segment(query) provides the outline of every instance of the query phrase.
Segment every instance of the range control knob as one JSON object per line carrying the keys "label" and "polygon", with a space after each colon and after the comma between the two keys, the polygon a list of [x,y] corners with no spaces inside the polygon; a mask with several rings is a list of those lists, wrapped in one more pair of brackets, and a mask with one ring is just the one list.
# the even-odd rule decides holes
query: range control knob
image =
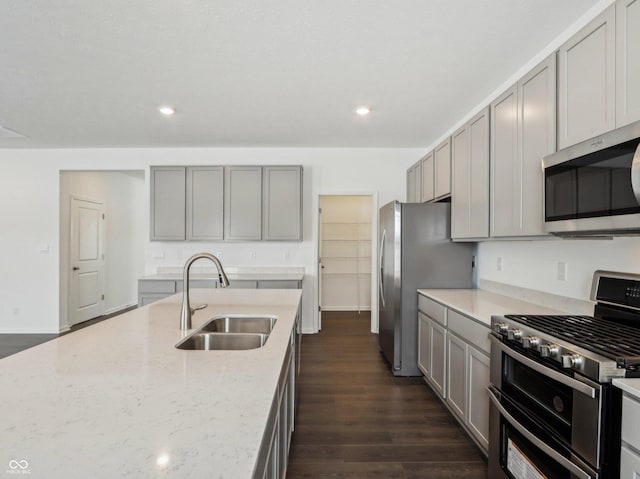
{"label": "range control knob", "polygon": [[506,334],[508,329],[508,325],[504,323],[497,323],[493,325],[493,330],[497,333],[502,334]]}
{"label": "range control knob", "polygon": [[540,345],[540,355],[543,357],[552,357],[557,356],[559,352],[559,348],[558,345],[554,344],[542,344],[544,345]]}
{"label": "range control knob", "polygon": [[563,354],[561,357],[562,368],[569,368],[576,367],[581,365],[584,359],[580,355],[576,354]]}
{"label": "range control knob", "polygon": [[507,332],[507,338],[510,340],[521,340],[521,339],[523,335],[522,331],[518,329],[509,329]]}
{"label": "range control knob", "polygon": [[535,349],[539,347],[540,343],[540,339],[538,337],[534,336],[527,336],[522,339],[522,343],[524,348],[531,348]]}

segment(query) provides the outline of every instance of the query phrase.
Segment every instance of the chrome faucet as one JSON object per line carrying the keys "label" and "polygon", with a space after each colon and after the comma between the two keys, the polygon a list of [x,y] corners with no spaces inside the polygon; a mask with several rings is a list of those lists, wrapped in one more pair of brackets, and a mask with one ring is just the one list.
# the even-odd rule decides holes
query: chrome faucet
{"label": "chrome faucet", "polygon": [[221,287],[225,287],[229,286],[229,281],[219,260],[216,256],[208,253],[199,253],[190,257],[185,264],[183,272],[183,297],[180,321],[180,330],[187,330],[192,328],[192,314],[197,310],[203,309],[207,307],[206,303],[195,308],[191,308],[189,294],[189,284],[190,266],[197,260],[203,258],[211,260],[215,265],[218,271],[219,281]]}

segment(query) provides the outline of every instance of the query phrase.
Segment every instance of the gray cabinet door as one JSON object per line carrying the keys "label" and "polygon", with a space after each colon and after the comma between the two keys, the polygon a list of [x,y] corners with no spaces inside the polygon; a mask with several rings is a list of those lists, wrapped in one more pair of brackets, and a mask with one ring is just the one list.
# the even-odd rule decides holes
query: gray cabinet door
{"label": "gray cabinet door", "polygon": [[543,173],[541,162],[543,157],[556,151],[556,57],[552,55],[526,75],[518,82],[518,119],[520,131],[519,136],[519,155],[522,163],[521,172],[521,178],[517,180],[521,186],[521,215],[519,228],[515,233],[525,236],[545,235],[543,217]]}
{"label": "gray cabinet door", "polygon": [[640,120],[640,0],[618,0],[616,8],[616,128]]}
{"label": "gray cabinet door", "polygon": [[470,203],[469,207],[470,221],[469,237],[482,238],[489,236],[489,116],[489,108],[487,107],[473,118],[469,124],[469,169],[470,173],[469,182],[469,192]]}
{"label": "gray cabinet door", "polygon": [[430,383],[435,391],[444,399],[446,396],[445,386],[446,368],[446,330],[442,327],[429,319],[429,336],[431,340],[430,352],[429,375]]}
{"label": "gray cabinet door", "polygon": [[580,142],[615,128],[615,5],[612,5],[563,45],[558,52],[558,144],[560,149]]}
{"label": "gray cabinet door", "polygon": [[186,240],[223,240],[223,234],[224,172],[221,166],[196,166],[187,168],[186,227]]}
{"label": "gray cabinet door", "polygon": [[491,103],[491,236],[511,236],[520,229],[521,193],[522,164],[518,152],[518,141],[517,88],[515,85]]}
{"label": "gray cabinet door", "polygon": [[489,229],[489,106],[476,115],[463,127],[452,135],[452,238],[463,239],[488,237]]}
{"label": "gray cabinet door", "polygon": [[434,153],[430,151],[421,161],[421,202],[425,202],[433,200],[435,197],[435,181],[434,174],[435,170],[434,159]]}
{"label": "gray cabinet door", "polygon": [[435,198],[442,198],[451,195],[451,143],[450,138],[448,138],[437,146],[434,151],[434,194]]}
{"label": "gray cabinet door", "polygon": [[469,181],[470,177],[469,164],[469,130],[467,124],[456,131],[452,136],[452,199],[451,212],[452,216],[451,227],[451,234],[452,238],[462,238],[468,235],[470,230],[469,219],[470,198],[469,193]]}
{"label": "gray cabinet door", "polygon": [[185,195],[186,187],[184,167],[150,167],[150,177],[151,195],[150,204],[150,240],[185,240],[185,217],[186,213],[185,202]]}
{"label": "gray cabinet door", "polygon": [[262,215],[262,167],[230,166],[224,168],[225,174],[224,230],[224,239],[229,240],[260,240],[262,229],[261,219]]}
{"label": "gray cabinet door", "polygon": [[447,337],[446,357],[447,385],[446,401],[452,410],[463,422],[465,418],[466,400],[467,391],[466,386],[466,343],[449,332],[446,337]]}
{"label": "gray cabinet door", "polygon": [[427,379],[430,374],[430,362],[431,342],[429,321],[428,317],[421,312],[418,312],[418,356],[417,361],[418,367],[422,372]]}
{"label": "gray cabinet door", "polygon": [[487,390],[490,382],[490,362],[489,357],[472,347],[468,345],[467,352],[468,390],[466,424],[486,453],[488,450],[489,422],[489,398]]}
{"label": "gray cabinet door", "polygon": [[420,161],[410,167],[407,171],[407,195],[406,202],[413,203],[420,202],[421,196],[421,174]]}
{"label": "gray cabinet door", "polygon": [[543,222],[543,176],[541,161],[543,157],[555,151],[555,121],[556,117],[555,108],[556,77],[555,56],[551,56],[526,75],[515,85],[491,104],[491,224],[490,233],[492,237],[508,237],[544,235]]}
{"label": "gray cabinet door", "polygon": [[262,227],[262,240],[302,241],[302,166],[269,166],[263,168],[262,176],[263,180],[263,195],[262,206],[263,210]]}

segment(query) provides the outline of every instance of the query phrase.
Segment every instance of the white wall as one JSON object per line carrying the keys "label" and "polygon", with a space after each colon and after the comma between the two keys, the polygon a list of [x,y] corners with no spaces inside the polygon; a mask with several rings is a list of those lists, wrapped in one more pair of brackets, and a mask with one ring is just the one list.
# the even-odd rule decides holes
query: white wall
{"label": "white wall", "polygon": [[[628,237],[610,240],[556,239],[532,241],[504,241],[484,242],[479,244],[478,259],[478,275],[480,279],[485,279],[582,300],[588,300],[593,272],[597,269],[636,273],[640,273],[640,238]],[[567,281],[558,280],[558,262],[565,262],[567,266]],[[503,271],[499,272],[496,265],[500,256],[503,260]]]}
{"label": "white wall", "polygon": [[[216,164],[300,164],[304,166],[304,241],[297,243],[160,243],[145,241],[145,271],[152,274],[157,266],[179,266],[190,252],[205,250],[223,253],[223,264],[231,266],[256,265],[281,265],[304,266],[306,271],[304,286],[303,323],[305,332],[315,331],[317,317],[317,268],[315,259],[317,252],[317,206],[319,194],[377,194],[380,204],[403,197],[405,186],[404,164],[420,156],[417,149],[185,149],[68,149],[34,150],[8,149],[0,150],[0,215],[3,219],[3,232],[0,238],[0,332],[57,332],[59,323],[60,203],[60,172],[66,170],[146,170],[151,165],[191,164],[195,165]],[[144,195],[144,209],[148,212],[148,178]],[[148,214],[144,214],[144,237],[148,238]],[[248,251],[256,251],[256,259],[252,260]],[[163,255],[163,259],[151,258]],[[290,259],[285,261],[286,252]]]}

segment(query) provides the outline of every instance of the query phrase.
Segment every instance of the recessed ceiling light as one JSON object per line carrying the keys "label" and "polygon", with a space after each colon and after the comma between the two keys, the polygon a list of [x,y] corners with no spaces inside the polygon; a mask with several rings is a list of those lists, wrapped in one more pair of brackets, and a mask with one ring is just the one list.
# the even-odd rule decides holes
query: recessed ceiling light
{"label": "recessed ceiling light", "polygon": [[370,108],[366,106],[359,106],[355,111],[357,115],[361,116],[365,116],[369,114],[370,112]]}
{"label": "recessed ceiling light", "polygon": [[170,116],[174,114],[175,113],[175,109],[173,107],[169,106],[163,106],[159,107],[160,114],[161,113],[166,116]]}

